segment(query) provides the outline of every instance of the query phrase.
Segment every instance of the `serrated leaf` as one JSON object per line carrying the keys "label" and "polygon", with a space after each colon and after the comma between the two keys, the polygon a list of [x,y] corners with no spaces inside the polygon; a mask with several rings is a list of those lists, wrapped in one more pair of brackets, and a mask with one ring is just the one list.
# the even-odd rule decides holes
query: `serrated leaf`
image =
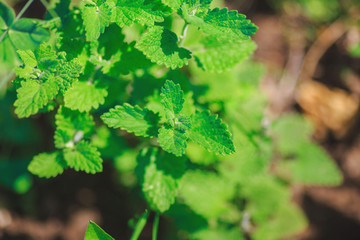
{"label": "serrated leaf", "polygon": [[46,178],[55,177],[58,175],[62,174],[67,165],[63,158],[62,154],[59,152],[55,152],[51,153],[42,153],[34,157],[30,163],[28,167],[28,170],[33,174],[38,176],[39,177],[44,177]]}
{"label": "serrated leaf", "polygon": [[166,67],[173,69],[182,67],[188,64],[188,59],[192,58],[191,57],[191,53],[188,49],[178,47],[177,43],[178,39],[175,33],[160,26],[154,26],[149,28],[147,33],[143,34],[139,41],[137,42],[136,47],[141,51],[153,62],[160,64],[165,64]]}
{"label": "serrated leaf", "polygon": [[177,11],[182,5],[184,0],[161,0],[163,4],[167,5],[168,6],[174,10]]}
{"label": "serrated leaf", "polygon": [[99,104],[104,104],[105,98],[108,94],[106,89],[97,87],[97,86],[91,83],[83,82],[75,82],[72,86],[64,95],[65,106],[73,110],[79,110],[80,112],[89,111],[93,108],[93,109],[97,109],[99,106]]}
{"label": "serrated leaf", "polygon": [[174,82],[167,80],[164,85],[161,89],[161,93],[160,95],[161,99],[161,103],[165,109],[169,116],[170,120],[174,119],[177,114],[182,110],[184,102],[184,94],[179,84],[175,84]]}
{"label": "serrated leaf", "polygon": [[38,81],[30,79],[26,81],[21,82],[21,87],[17,91],[17,99],[14,104],[15,108],[16,106],[15,112],[20,118],[27,117],[36,113],[53,99],[57,95],[59,88],[54,78],[49,78],[46,82],[42,83]]}
{"label": "serrated leaf", "polygon": [[160,129],[159,130],[158,141],[160,145],[163,149],[164,150],[177,156],[182,156],[185,152],[186,146],[187,148],[186,142],[187,138],[184,132],[179,131],[179,130],[169,126],[170,127],[164,127]]}
{"label": "serrated leaf", "polygon": [[247,40],[229,41],[229,40],[211,36],[206,38],[202,42],[204,48],[193,52],[195,57],[198,59],[198,65],[202,68],[207,71],[217,72],[221,72],[228,69],[233,68],[236,64],[249,57],[249,55],[253,53],[256,48],[256,44],[251,40]]}
{"label": "serrated leaf", "polygon": [[17,52],[19,55],[24,64],[29,66],[30,67],[35,67],[37,65],[37,61],[34,52],[30,50],[18,50]]}
{"label": "serrated leaf", "polygon": [[114,238],[113,238],[102,229],[95,223],[91,221],[90,221],[87,229],[86,232],[84,240],[114,240]]}
{"label": "serrated leaf", "polygon": [[230,154],[235,151],[231,136],[227,129],[226,125],[219,119],[217,115],[210,115],[210,111],[205,111],[201,112],[196,112],[192,117],[192,129],[188,133],[189,138],[193,141],[199,144],[209,151],[214,152],[218,154]]}
{"label": "serrated leaf", "polygon": [[186,167],[186,159],[177,157],[173,155],[164,152],[160,152],[156,149],[144,149],[139,155],[137,160],[138,164],[136,171],[140,183],[145,197],[151,208],[157,211],[163,212],[169,209],[171,205],[175,202],[175,198],[177,194],[178,183],[185,171]]}
{"label": "serrated leaf", "polygon": [[198,27],[202,31],[210,35],[220,36],[224,38],[242,40],[246,40],[257,31],[258,28],[249,20],[247,20],[245,15],[240,14],[235,10],[230,11],[226,8],[222,9],[217,8],[210,10],[206,13],[195,14],[191,12],[187,8],[186,3],[182,8],[183,17],[188,23]]}
{"label": "serrated leaf", "polygon": [[296,182],[312,185],[320,185],[331,186],[338,185],[343,181],[343,177],[340,171],[334,161],[329,157],[325,151],[315,144],[307,143],[300,146],[298,150],[297,159],[290,163],[292,175],[292,179]]}
{"label": "serrated leaf", "polygon": [[89,138],[92,134],[94,130],[94,126],[95,124],[92,117],[89,113],[81,113],[78,111],[73,111],[69,109],[64,107],[60,107],[55,117],[56,131],[55,130],[54,140],[56,148],[64,148],[68,145],[72,146],[73,145],[80,140],[84,138]]}
{"label": "serrated leaf", "polygon": [[64,158],[67,163],[67,165],[77,171],[84,171],[88,173],[94,174],[98,172],[102,172],[103,168],[102,164],[103,160],[101,159],[100,154],[97,149],[97,148],[92,145],[88,142],[83,140],[78,143],[72,148],[68,148],[64,149]]}
{"label": "serrated leaf", "polygon": [[142,109],[138,106],[135,107],[125,103],[123,106],[117,106],[101,116],[101,119],[110,127],[123,129],[129,132],[133,133],[137,136],[151,137],[156,136],[157,132],[157,128],[158,116],[151,111],[146,109]]}
{"label": "serrated leaf", "polygon": [[58,65],[56,67],[56,72],[58,79],[61,93],[65,93],[65,92],[73,83],[77,81],[80,75],[83,71],[83,67],[79,60],[75,58],[70,61],[62,60],[60,60]]}
{"label": "serrated leaf", "polygon": [[163,5],[160,0],[119,0],[116,5],[115,14],[115,21],[120,27],[124,27],[125,25],[129,26],[136,22],[142,25],[154,25],[155,22],[163,22],[165,16],[167,16],[171,13],[170,9]]}
{"label": "serrated leaf", "polygon": [[186,172],[182,179],[180,184],[179,195],[190,208],[195,212],[209,219],[216,218],[221,214],[229,210],[229,209],[226,203],[233,197],[234,193],[234,186],[228,183],[223,179],[216,174],[211,172],[207,172],[198,170],[192,170]]}
{"label": "serrated leaf", "polygon": [[101,33],[104,33],[105,27],[109,26],[110,22],[112,19],[112,13],[115,6],[114,2],[108,1],[85,0],[81,2],[80,7],[82,12],[82,16],[86,32],[86,41],[94,41],[98,39]]}

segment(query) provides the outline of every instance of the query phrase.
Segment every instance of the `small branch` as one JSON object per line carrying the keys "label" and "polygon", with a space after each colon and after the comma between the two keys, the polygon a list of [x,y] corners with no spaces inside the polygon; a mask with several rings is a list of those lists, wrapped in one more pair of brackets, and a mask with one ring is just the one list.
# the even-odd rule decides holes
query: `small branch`
{"label": "small branch", "polygon": [[155,215],[153,226],[152,236],[152,240],[157,240],[157,236],[159,223],[160,214],[157,212]]}
{"label": "small branch", "polygon": [[149,211],[148,213],[147,209],[138,221],[135,227],[135,229],[130,239],[131,240],[137,240],[139,237],[142,231],[146,224],[149,214]]}
{"label": "small branch", "polygon": [[182,47],[185,39],[186,37],[187,32],[189,25],[190,24],[186,23],[183,28],[182,33],[182,35],[180,37],[179,47]]}
{"label": "small branch", "polygon": [[16,17],[13,23],[11,24],[13,24],[18,21],[25,12],[27,10],[34,0],[29,0],[19,13]]}

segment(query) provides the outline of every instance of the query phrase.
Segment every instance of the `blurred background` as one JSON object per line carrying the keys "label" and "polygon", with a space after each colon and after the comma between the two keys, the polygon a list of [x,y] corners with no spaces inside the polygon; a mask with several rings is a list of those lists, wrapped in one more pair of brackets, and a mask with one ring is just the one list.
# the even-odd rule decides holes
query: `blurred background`
{"label": "blurred background", "polygon": [[[293,238],[305,240],[328,239],[360,239],[360,113],[359,109],[360,85],[360,0],[228,0],[226,6],[246,15],[260,28],[253,38],[258,46],[253,58],[265,67],[266,73],[259,87],[267,97],[268,105],[265,112],[271,119],[288,112],[299,112],[314,124],[313,139],[326,149],[336,162],[343,174],[344,180],[340,187],[306,187],[299,184],[292,187],[293,199],[303,210],[309,222],[308,228]],[[146,207],[135,189],[125,187],[117,182],[132,181],[131,176],[120,175],[109,165],[105,162],[103,174],[89,175],[81,173],[67,172],[55,179],[45,180],[33,177],[25,170],[30,157],[44,151],[51,150],[53,128],[42,114],[27,121],[14,120],[14,115],[7,110],[14,100],[15,92],[7,92],[7,97],[0,100],[0,160],[16,158],[17,167],[9,167],[9,161],[0,161],[0,239],[82,239],[89,219],[106,226],[107,230],[117,237],[128,230],[128,220],[132,218],[132,213],[141,206]],[[43,18],[46,10],[39,0],[35,0],[23,16],[30,18]],[[13,7],[18,14],[27,1],[7,0],[6,3]],[[3,97],[7,80],[1,80],[0,91]],[[0,78],[7,79],[6,75],[0,63]],[[9,171],[16,168],[16,172]]]}

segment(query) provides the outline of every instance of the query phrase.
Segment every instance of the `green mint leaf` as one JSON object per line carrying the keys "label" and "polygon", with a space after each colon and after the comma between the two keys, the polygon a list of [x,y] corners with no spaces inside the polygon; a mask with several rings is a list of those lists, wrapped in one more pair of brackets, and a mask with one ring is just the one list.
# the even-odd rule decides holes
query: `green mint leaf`
{"label": "green mint leaf", "polygon": [[94,84],[86,82],[75,82],[70,89],[65,92],[64,97],[65,106],[73,110],[79,110],[80,112],[89,111],[93,108],[93,109],[97,109],[99,106],[99,104],[104,104],[105,98],[108,94],[106,89],[100,88]]}
{"label": "green mint leaf", "polygon": [[244,40],[249,39],[251,35],[255,34],[258,28],[249,20],[247,20],[245,15],[240,14],[235,10],[229,11],[226,8],[222,9],[217,8],[210,10],[206,13],[199,13],[189,12],[189,8],[188,10],[186,3],[182,8],[182,16],[188,23],[198,27],[202,31],[210,35],[214,35],[219,36],[230,39]]}
{"label": "green mint leaf", "polygon": [[172,9],[176,11],[182,6],[184,0],[161,0],[163,4],[167,5],[168,6]]}
{"label": "green mint leaf", "polygon": [[81,113],[78,111],[73,111],[69,109],[64,107],[60,107],[56,115],[55,114],[55,119],[56,129],[54,137],[55,147],[61,149],[67,147],[72,147],[77,142],[84,138],[90,138],[94,130],[94,126],[95,124],[92,117],[89,113]]}
{"label": "green mint leaf", "polygon": [[177,114],[182,110],[184,102],[184,94],[179,84],[176,84],[172,81],[167,80],[164,85],[161,89],[160,98],[161,96],[161,103],[169,116],[170,120],[174,119]]}
{"label": "green mint leaf", "polygon": [[15,16],[15,14],[12,8],[10,8],[2,2],[0,2],[0,29],[6,29],[9,27],[10,27],[14,20]]}
{"label": "green mint leaf", "polygon": [[139,41],[137,42],[136,47],[141,51],[153,62],[160,64],[165,64],[166,67],[173,69],[182,67],[188,64],[188,61],[191,57],[191,53],[188,49],[178,47],[177,43],[178,41],[176,34],[160,26],[154,26],[149,28],[147,33],[143,34]]}
{"label": "green mint leaf", "polygon": [[37,66],[37,62],[34,52],[30,50],[18,50],[17,52],[19,55],[24,64],[30,67],[35,68],[33,67]]}
{"label": "green mint leaf", "polygon": [[21,118],[28,117],[31,115],[35,114],[42,108],[47,104],[57,95],[59,88],[55,79],[50,77],[46,82],[42,83],[38,81],[30,79],[26,81],[21,82],[21,87],[17,91],[17,99],[14,104],[15,108],[16,106],[15,113]]}
{"label": "green mint leaf", "polygon": [[94,174],[98,172],[102,172],[103,168],[102,164],[103,160],[101,159],[100,154],[97,149],[97,148],[92,145],[88,142],[83,140],[77,143],[75,147],[67,148],[64,149],[64,158],[67,163],[67,165],[77,171],[84,171],[88,173]]}
{"label": "green mint leaf", "polygon": [[58,152],[48,153],[42,153],[34,157],[32,161],[30,163],[28,167],[28,169],[31,173],[40,177],[50,178],[62,174],[64,170],[67,166],[66,162],[65,162],[61,153],[61,152],[56,151]]}
{"label": "green mint leaf", "polygon": [[9,37],[14,47],[19,50],[25,50],[29,49],[34,50],[42,42],[47,42],[49,39],[49,32],[43,28],[37,25],[33,19],[26,18],[22,18],[12,24],[8,32]]}
{"label": "green mint leaf", "polygon": [[91,221],[90,221],[87,229],[86,232],[84,240],[114,240],[114,238],[113,238],[102,229],[95,223]]}
{"label": "green mint leaf", "polygon": [[62,60],[60,60],[58,65],[56,67],[56,73],[58,77],[59,84],[61,93],[65,94],[65,92],[72,84],[73,83],[77,81],[80,75],[83,71],[83,67],[79,60],[75,58],[70,61]]}
{"label": "green mint leaf", "polygon": [[138,106],[132,106],[129,104],[125,104],[122,106],[117,106],[101,116],[101,119],[110,127],[123,129],[138,136],[151,137],[156,136],[157,132],[158,115],[155,114],[151,111],[147,109],[142,109]]}
{"label": "green mint leaf", "polygon": [[158,140],[157,140],[162,148],[164,150],[177,156],[182,156],[185,152],[186,146],[187,148],[186,142],[187,138],[184,132],[180,131],[177,129],[170,126],[165,126],[167,127],[160,128],[159,131]]}
{"label": "green mint leaf", "polygon": [[315,144],[310,143],[306,143],[299,147],[297,156],[296,160],[289,163],[291,168],[292,176],[293,181],[305,184],[314,185],[322,185],[327,186],[338,185],[343,181],[343,177],[336,164],[333,159],[330,158],[325,151]]}
{"label": "green mint leaf", "polygon": [[109,1],[91,0],[85,0],[81,2],[80,6],[82,13],[83,22],[85,26],[86,34],[86,41],[95,41],[99,38],[100,34],[104,32],[105,27],[109,26],[110,22],[112,18],[113,11],[115,6],[113,2]]}
{"label": "green mint leaf", "polygon": [[222,39],[214,36],[206,37],[202,42],[203,48],[193,52],[194,56],[198,59],[198,65],[206,71],[219,72],[233,68],[236,64],[249,57],[249,55],[253,53],[256,48],[256,44],[250,40],[244,40],[230,41],[226,39]]}
{"label": "green mint leaf", "polygon": [[125,25],[129,26],[136,22],[142,25],[154,25],[155,22],[164,22],[164,17],[168,16],[171,12],[169,8],[162,4],[160,0],[119,0],[116,5],[115,14],[115,21],[120,27],[124,27]]}
{"label": "green mint leaf", "polygon": [[164,152],[160,152],[156,149],[144,149],[139,155],[137,159],[138,165],[136,168],[136,173],[139,179],[145,197],[151,208],[156,211],[164,212],[169,209],[174,202],[177,195],[178,184],[186,169],[186,159],[177,157],[173,155]]}
{"label": "green mint leaf", "polygon": [[233,197],[235,188],[234,186],[225,181],[225,180],[216,174],[211,172],[206,172],[198,170],[191,170],[186,172],[181,181],[179,191],[179,195],[190,208],[195,212],[209,219],[218,217],[221,214],[229,210],[226,203]]}
{"label": "green mint leaf", "polygon": [[227,129],[226,125],[219,119],[217,115],[210,115],[210,111],[205,111],[201,112],[196,112],[192,117],[192,129],[188,133],[189,138],[193,141],[199,144],[209,151],[214,152],[218,154],[230,154],[235,151],[231,136]]}

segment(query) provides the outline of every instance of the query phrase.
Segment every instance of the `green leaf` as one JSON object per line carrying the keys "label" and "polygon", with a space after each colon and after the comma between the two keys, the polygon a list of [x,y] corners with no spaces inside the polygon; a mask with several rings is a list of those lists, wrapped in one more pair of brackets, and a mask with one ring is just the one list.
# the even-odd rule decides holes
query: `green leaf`
{"label": "green leaf", "polygon": [[295,182],[299,182],[304,184],[315,185],[319,185],[332,186],[341,184],[343,178],[341,173],[339,169],[333,159],[331,159],[325,151],[315,144],[307,143],[300,146],[298,150],[297,159],[291,162],[290,163],[291,170],[292,174],[292,178]]}
{"label": "green leaf", "polygon": [[138,164],[136,171],[140,183],[145,197],[151,208],[157,211],[163,212],[169,209],[171,205],[175,202],[175,198],[177,194],[178,184],[186,169],[186,159],[177,157],[173,155],[164,152],[160,152],[156,149],[144,149],[139,155],[137,160]]}
{"label": "green leaf", "polygon": [[193,141],[199,144],[209,151],[214,152],[218,154],[230,154],[235,151],[231,136],[227,129],[226,125],[219,119],[217,115],[210,115],[210,111],[205,111],[201,112],[196,112],[192,117],[192,129],[188,133],[189,138]]}
{"label": "green leaf", "polygon": [[18,50],[17,52],[19,55],[24,64],[30,67],[31,67],[35,68],[33,67],[37,66],[37,61],[35,56],[33,52],[34,51],[28,50]]}
{"label": "green leaf", "polygon": [[21,82],[21,87],[17,91],[17,99],[14,104],[15,108],[16,106],[15,112],[20,118],[27,117],[36,113],[53,99],[57,95],[59,88],[54,78],[49,78],[46,82],[42,83],[38,81],[29,79],[29,80]]}
{"label": "green leaf", "polygon": [[193,25],[197,27],[204,32],[210,35],[220,36],[223,38],[242,40],[248,39],[257,31],[257,27],[247,19],[245,15],[240,14],[235,10],[229,11],[226,8],[222,9],[217,8],[210,10],[206,13],[195,13],[189,12],[188,6],[185,4],[182,8],[183,17],[188,23]]}
{"label": "green leaf", "polygon": [[34,157],[32,161],[30,163],[28,167],[28,169],[31,173],[40,177],[50,178],[62,174],[64,170],[67,166],[66,162],[65,162],[61,153],[61,152],[56,151],[58,152],[48,153],[42,153]]}
{"label": "green leaf", "polygon": [[86,41],[94,41],[98,39],[101,33],[104,33],[105,27],[109,26],[110,22],[112,19],[112,14],[115,7],[114,3],[110,1],[90,0],[86,0],[81,2],[80,7],[82,12],[82,16],[86,32]]}
{"label": "green leaf", "polygon": [[21,18],[12,25],[8,32],[11,41],[14,47],[18,50],[25,50],[29,49],[33,50],[43,42],[47,42],[49,39],[49,32],[43,28],[37,25],[34,20],[26,18]]}
{"label": "green leaf", "polygon": [[136,47],[141,51],[153,62],[160,64],[165,64],[166,67],[173,69],[182,67],[188,64],[188,61],[191,57],[191,52],[184,48],[178,47],[177,43],[178,39],[175,33],[160,26],[154,26],[149,28],[147,33],[143,34],[139,41],[137,42]]}
{"label": "green leaf", "polygon": [[94,130],[94,126],[95,124],[92,117],[89,113],[81,113],[78,111],[73,111],[69,109],[64,107],[60,107],[56,115],[55,114],[55,119],[56,129],[54,137],[55,146],[60,149],[67,147],[71,147],[77,142],[84,138],[89,138],[92,134]]}
{"label": "green leaf", "polygon": [[299,233],[305,229],[307,225],[305,217],[299,208],[295,204],[291,203],[287,203],[280,206],[278,210],[273,212],[273,214],[269,220],[262,224],[258,225],[256,231],[252,234],[253,240],[261,240],[265,239],[269,240],[286,239],[290,239],[294,234]]}
{"label": "green leaf", "polygon": [[179,129],[174,129],[174,128],[170,126],[168,127],[164,127],[160,129],[159,130],[158,141],[160,145],[164,150],[177,156],[182,156],[185,152],[186,146],[187,148],[186,142],[187,138],[184,132],[177,130]]}
{"label": "green leaf", "polygon": [[114,240],[114,238],[113,238],[102,229],[95,223],[91,221],[90,221],[86,232],[84,240]]}
{"label": "green leaf", "polygon": [[0,2],[0,29],[3,30],[7,29],[13,23],[15,16],[14,11],[2,2]]}
{"label": "green leaf", "polygon": [[97,149],[98,148],[83,140],[76,144],[76,146],[72,148],[64,148],[64,158],[67,163],[67,165],[77,171],[81,170],[89,173],[94,174],[98,172],[102,172],[103,168],[102,164],[103,160],[101,159],[100,154]]}
{"label": "green leaf", "polygon": [[234,186],[230,184],[216,174],[211,172],[207,172],[198,170],[192,170],[186,172],[182,179],[180,184],[179,195],[190,208],[195,212],[209,219],[216,218],[221,214],[229,210],[227,203],[234,195]]}
{"label": "green leaf", "polygon": [[233,68],[236,64],[249,57],[249,55],[253,53],[256,48],[256,44],[250,40],[246,40],[230,41],[226,39],[222,39],[218,37],[211,36],[206,38],[202,42],[204,48],[193,52],[195,57],[197,58],[199,67],[200,67],[207,71],[217,72],[221,72],[228,69]]}
{"label": "green leaf", "polygon": [[163,4],[167,5],[168,6],[172,9],[176,11],[181,7],[184,0],[161,0]]}
{"label": "green leaf", "polygon": [[307,121],[304,117],[299,114],[289,114],[280,117],[272,123],[271,130],[272,135],[275,139],[277,146],[283,155],[290,155],[295,154],[299,151],[303,143],[311,142],[311,137],[313,129],[311,123]]}
{"label": "green leaf", "polygon": [[164,107],[169,116],[170,113],[170,120],[174,119],[177,114],[182,110],[184,102],[184,94],[179,84],[176,84],[172,81],[167,80],[164,85],[161,89],[161,93],[160,95],[161,99],[161,103]]}
{"label": "green leaf", "polygon": [[157,135],[157,129],[158,115],[154,114],[153,112],[146,109],[142,109],[138,106],[135,107],[125,103],[123,106],[117,106],[101,116],[101,119],[110,127],[123,129],[131,133],[133,133],[137,136],[152,137]]}
{"label": "green leaf", "polygon": [[104,104],[107,93],[106,89],[98,87],[94,84],[86,82],[75,82],[70,89],[65,92],[64,98],[65,106],[73,110],[79,110],[80,112],[89,111],[93,108],[96,109],[99,107],[99,104]]}
{"label": "green leaf", "polygon": [[171,12],[169,8],[162,4],[160,0],[119,0],[116,5],[115,14],[115,21],[120,27],[124,27],[125,25],[129,26],[133,24],[134,22],[138,23],[142,25],[154,25],[155,22],[164,22],[164,17],[168,16]]}

